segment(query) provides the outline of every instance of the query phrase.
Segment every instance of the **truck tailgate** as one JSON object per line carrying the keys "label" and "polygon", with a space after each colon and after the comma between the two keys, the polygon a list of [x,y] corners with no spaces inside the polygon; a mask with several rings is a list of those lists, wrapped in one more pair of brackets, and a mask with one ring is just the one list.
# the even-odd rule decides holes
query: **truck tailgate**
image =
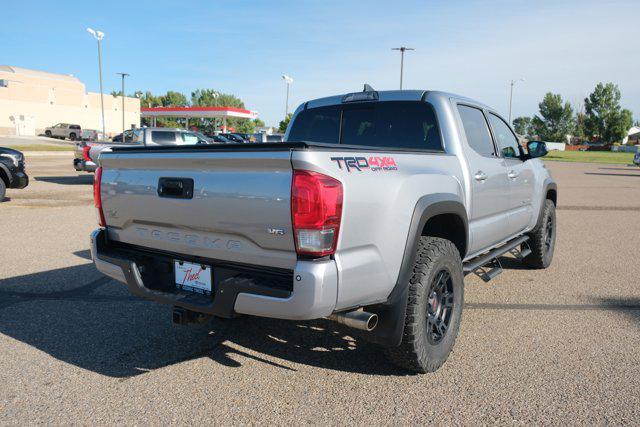
{"label": "truck tailgate", "polygon": [[[102,154],[99,161],[103,167],[101,190],[103,207],[109,239],[148,248],[210,259],[281,268],[294,268],[296,256],[292,230],[290,200],[292,173],[290,149],[278,151],[230,151],[212,152],[200,150],[130,152],[120,151]],[[191,195],[179,189],[184,184],[187,191],[192,179],[193,186]]]}

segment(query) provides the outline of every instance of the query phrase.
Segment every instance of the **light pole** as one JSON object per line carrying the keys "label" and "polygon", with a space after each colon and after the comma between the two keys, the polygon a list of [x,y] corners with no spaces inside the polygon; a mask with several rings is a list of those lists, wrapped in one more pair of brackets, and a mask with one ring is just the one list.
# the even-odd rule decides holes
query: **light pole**
{"label": "light pole", "polygon": [[512,121],[512,106],[513,92],[513,88],[516,82],[520,81],[525,82],[525,78],[521,78],[519,79],[510,81],[510,88],[509,109],[509,125],[513,126]]}
{"label": "light pole", "polygon": [[288,115],[288,106],[289,92],[289,88],[290,84],[294,81],[291,77],[283,73],[282,77],[283,79],[286,83],[286,101],[285,116],[285,120]]}
{"label": "light pole", "polygon": [[401,53],[401,58],[400,77],[400,90],[402,90],[403,82],[403,66],[404,52],[407,51],[411,51],[415,50],[415,49],[402,46],[403,47],[396,48],[392,48],[392,50],[399,50]]}
{"label": "light pole", "polygon": [[88,32],[97,40],[98,54],[99,69],[100,89],[101,105],[102,125],[103,135],[103,139],[106,138],[105,123],[104,112],[103,89],[102,74],[101,51],[101,42],[104,37],[104,33],[100,31],[93,30],[92,28],[87,28],[87,32]]}
{"label": "light pole", "polygon": [[125,73],[116,73],[116,74],[121,76],[122,78],[122,130],[123,128],[122,135],[122,142],[125,142],[124,138],[125,126],[125,77],[129,76],[129,74]]}

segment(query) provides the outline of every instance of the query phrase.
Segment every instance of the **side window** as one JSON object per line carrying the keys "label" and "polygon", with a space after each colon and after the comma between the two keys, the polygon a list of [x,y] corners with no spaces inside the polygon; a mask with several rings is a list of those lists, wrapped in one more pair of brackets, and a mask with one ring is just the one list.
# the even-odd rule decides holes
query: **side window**
{"label": "side window", "polygon": [[192,133],[184,133],[184,132],[180,134],[181,136],[182,141],[185,145],[192,144],[197,144],[200,139],[196,134]]}
{"label": "side window", "polygon": [[489,120],[492,127],[501,156],[505,158],[519,158],[520,154],[520,147],[516,137],[506,123],[499,117],[491,113],[489,115]]}
{"label": "side window", "polygon": [[167,131],[152,131],[151,140],[152,138],[153,143],[160,145],[176,145],[176,137],[175,132]]}
{"label": "side window", "polygon": [[461,118],[468,143],[472,149],[482,156],[495,156],[495,150],[489,129],[483,113],[480,109],[463,105],[458,105],[458,110]]}

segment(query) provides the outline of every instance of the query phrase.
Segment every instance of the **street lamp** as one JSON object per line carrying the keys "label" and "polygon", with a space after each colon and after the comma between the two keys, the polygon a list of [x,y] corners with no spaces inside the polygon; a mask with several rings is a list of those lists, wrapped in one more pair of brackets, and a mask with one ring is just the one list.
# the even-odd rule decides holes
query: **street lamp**
{"label": "street lamp", "polygon": [[288,115],[288,106],[289,92],[289,88],[290,84],[292,84],[294,80],[289,76],[283,73],[282,77],[284,81],[285,81],[287,86],[286,95],[286,101],[285,116],[285,120]]}
{"label": "street lamp", "polygon": [[107,137],[106,136],[105,125],[104,111],[103,90],[102,74],[101,51],[101,42],[104,37],[104,33],[100,31],[93,30],[92,28],[87,28],[87,32],[88,32],[97,40],[98,54],[99,70],[100,88],[101,106],[102,122],[103,138]]}
{"label": "street lamp", "polygon": [[126,73],[116,73],[116,74],[121,76],[122,78],[122,130],[123,128],[122,135],[122,142],[125,142],[124,136],[125,128],[125,77],[130,75]]}
{"label": "street lamp", "polygon": [[510,88],[509,109],[509,124],[512,125],[512,109],[513,89],[514,85],[519,81],[526,82],[525,78],[521,78],[519,79],[510,81]]}
{"label": "street lamp", "polygon": [[406,47],[402,47],[396,48],[392,48],[392,50],[399,50],[401,53],[401,58],[400,77],[400,90],[402,90],[403,82],[403,64],[404,52],[407,51],[412,51],[416,49]]}

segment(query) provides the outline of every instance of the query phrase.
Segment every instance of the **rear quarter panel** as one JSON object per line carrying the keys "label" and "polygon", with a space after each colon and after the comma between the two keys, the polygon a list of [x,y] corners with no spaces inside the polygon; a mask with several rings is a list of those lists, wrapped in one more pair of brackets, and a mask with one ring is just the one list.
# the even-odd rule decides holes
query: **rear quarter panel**
{"label": "rear quarter panel", "polygon": [[[297,151],[293,153],[292,160],[294,169],[312,170],[334,177],[342,182],[344,190],[343,213],[335,259],[338,267],[338,294],[336,310],[385,301],[396,283],[398,277],[414,209],[419,199],[426,194],[437,193],[447,193],[463,201],[462,172],[459,160],[455,156],[446,154],[358,151],[340,151]],[[367,159],[368,164],[382,163],[395,164],[395,168],[377,170],[373,167],[349,168],[334,159],[356,157]]]}

